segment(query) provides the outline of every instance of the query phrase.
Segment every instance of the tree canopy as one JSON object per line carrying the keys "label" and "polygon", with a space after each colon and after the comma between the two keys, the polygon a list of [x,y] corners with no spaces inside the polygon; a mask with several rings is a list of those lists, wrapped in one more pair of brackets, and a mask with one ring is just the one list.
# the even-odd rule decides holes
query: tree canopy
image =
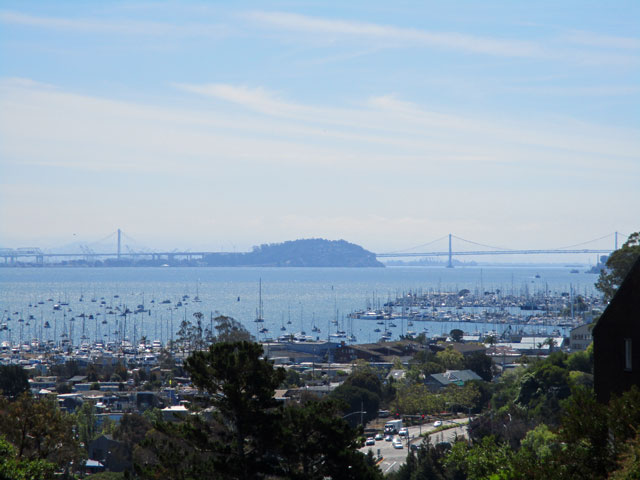
{"label": "tree canopy", "polygon": [[602,292],[606,301],[610,301],[635,262],[640,256],[640,232],[635,232],[629,236],[626,242],[617,250],[612,253],[607,260],[606,266],[601,272],[595,287]]}
{"label": "tree canopy", "polygon": [[28,376],[24,368],[18,365],[0,365],[0,392],[4,395],[12,399],[17,398],[20,394],[29,390]]}
{"label": "tree canopy", "polygon": [[[155,421],[134,453],[137,474],[144,478],[207,479],[314,479],[334,478],[374,480],[382,478],[379,469],[357,450],[361,446],[360,431],[352,428],[342,417],[342,408],[338,401],[308,399],[305,403],[285,407],[274,398],[275,390],[285,378],[284,369],[274,368],[271,362],[262,358],[263,352],[259,344],[241,341],[230,343],[218,343],[211,345],[207,351],[194,352],[185,362],[185,368],[191,376],[193,383],[203,394],[189,415],[175,422]],[[375,383],[364,375],[360,380]],[[348,386],[372,394],[360,387]]]}
{"label": "tree canopy", "polygon": [[0,398],[0,431],[15,448],[18,459],[34,460],[42,460],[51,463],[64,470],[69,469],[72,464],[78,464],[84,456],[73,432],[73,418],[59,409],[54,401],[48,398],[36,399],[23,392],[14,402],[8,402],[5,398]]}

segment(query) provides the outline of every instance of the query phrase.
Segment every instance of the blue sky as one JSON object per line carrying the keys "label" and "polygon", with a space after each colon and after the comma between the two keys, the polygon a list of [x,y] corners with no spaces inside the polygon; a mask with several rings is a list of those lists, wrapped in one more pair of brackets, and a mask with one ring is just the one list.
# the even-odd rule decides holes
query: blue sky
{"label": "blue sky", "polygon": [[628,233],[639,230],[637,207],[640,203],[639,120],[640,104],[640,3],[635,1],[447,2],[40,2],[2,1],[0,13],[0,246],[53,245],[98,239],[120,227],[146,247],[243,250],[255,244],[310,237],[343,238],[380,253],[420,244],[451,232],[482,243],[518,248],[551,248],[585,241],[616,231]]}

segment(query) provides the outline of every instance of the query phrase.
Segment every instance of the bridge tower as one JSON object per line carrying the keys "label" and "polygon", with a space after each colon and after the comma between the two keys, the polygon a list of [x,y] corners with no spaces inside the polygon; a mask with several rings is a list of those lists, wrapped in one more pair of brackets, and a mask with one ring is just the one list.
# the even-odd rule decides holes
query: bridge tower
{"label": "bridge tower", "polygon": [[452,257],[452,234],[449,234],[448,256],[448,261],[447,268],[453,268]]}
{"label": "bridge tower", "polygon": [[120,259],[121,255],[121,231],[119,228],[117,231],[117,259]]}
{"label": "bridge tower", "polygon": [[615,235],[615,246],[614,250],[617,250],[618,248],[618,233],[616,230]]}

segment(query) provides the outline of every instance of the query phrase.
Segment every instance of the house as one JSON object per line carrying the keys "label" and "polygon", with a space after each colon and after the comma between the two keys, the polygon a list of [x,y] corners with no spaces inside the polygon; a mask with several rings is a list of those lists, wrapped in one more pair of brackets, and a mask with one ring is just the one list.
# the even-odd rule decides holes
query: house
{"label": "house", "polygon": [[425,379],[425,383],[430,390],[435,391],[439,390],[449,385],[454,385],[463,386],[466,382],[476,380],[481,380],[483,379],[474,372],[470,370],[448,370],[443,373],[430,375]]}
{"label": "house", "polygon": [[339,363],[348,363],[360,359],[370,362],[380,363],[382,362],[393,363],[395,359],[400,359],[401,362],[408,362],[420,348],[419,344],[415,342],[406,340],[368,344],[346,345],[342,345],[334,352],[335,361]]}
{"label": "house", "polygon": [[105,469],[104,465],[98,461],[89,459],[85,461],[85,473],[89,474],[100,473],[98,472],[103,472]]}
{"label": "house", "polygon": [[406,376],[406,370],[402,369],[392,369],[386,377],[386,381],[391,379],[395,381],[399,381],[404,379]]}
{"label": "house", "polygon": [[164,421],[168,422],[183,421],[189,413],[189,410],[183,405],[167,406],[161,410],[161,414]]}
{"label": "house", "polygon": [[570,348],[571,352],[584,351],[591,344],[593,339],[592,334],[592,329],[594,325],[590,323],[586,323],[570,330]]}
{"label": "house", "polygon": [[444,342],[442,343],[433,343],[429,344],[429,347],[433,353],[445,350],[450,347],[455,351],[461,354],[466,357],[476,353],[486,353],[486,348],[483,344],[479,343],[471,343],[449,342]]}
{"label": "house", "polygon": [[594,349],[594,387],[597,399],[602,402],[608,402],[612,394],[620,394],[634,385],[640,386],[640,257],[634,264],[606,309],[592,330]]}
{"label": "house", "polygon": [[88,449],[89,458],[96,461],[109,471],[116,472],[120,472],[132,468],[129,450],[125,444],[116,440],[110,435],[101,435],[90,443]]}

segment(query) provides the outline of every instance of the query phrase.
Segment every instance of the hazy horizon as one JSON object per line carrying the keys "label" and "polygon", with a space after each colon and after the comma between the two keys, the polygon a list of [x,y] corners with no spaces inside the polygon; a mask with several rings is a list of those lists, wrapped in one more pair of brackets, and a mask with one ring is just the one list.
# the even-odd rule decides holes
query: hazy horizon
{"label": "hazy horizon", "polygon": [[[397,3],[375,2],[240,2],[227,5],[204,2],[26,2],[7,0],[0,11],[0,247],[54,247],[96,241],[119,228],[147,248],[246,251],[255,245],[304,238],[344,239],[379,254],[421,245],[451,233],[478,243],[512,248],[560,248],[620,232],[619,244],[640,227],[632,205],[640,205],[640,83],[640,38],[637,27],[640,3],[629,0],[590,5],[580,1],[520,3],[506,1]],[[613,248],[612,236],[582,248]]]}

